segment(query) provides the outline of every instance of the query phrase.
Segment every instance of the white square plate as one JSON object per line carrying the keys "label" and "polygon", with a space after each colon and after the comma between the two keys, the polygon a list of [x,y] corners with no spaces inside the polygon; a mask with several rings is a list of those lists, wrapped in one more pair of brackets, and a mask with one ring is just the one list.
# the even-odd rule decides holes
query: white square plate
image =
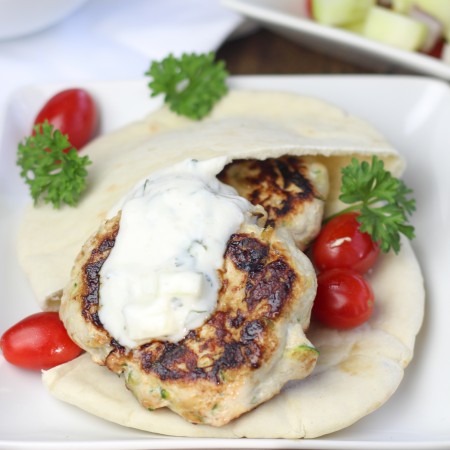
{"label": "white square plate", "polygon": [[[448,172],[450,165],[450,90],[444,82],[417,77],[351,76],[281,76],[233,77],[230,81],[231,87],[290,91],[320,97],[366,119],[383,132],[405,157],[408,163],[405,180],[414,189],[417,202],[417,212],[413,219],[417,234],[413,245],[421,263],[426,281],[427,299],[425,322],[418,338],[415,356],[398,391],[384,406],[347,429],[314,440],[184,439],[152,435],[106,422],[51,397],[42,386],[39,373],[24,371],[11,366],[0,356],[0,448],[17,449],[192,449],[197,448],[372,449],[450,449],[450,361],[448,357],[450,305],[449,299],[450,279],[448,271],[450,266],[450,179]],[[0,309],[0,334],[26,315],[38,311],[26,279],[18,264],[15,249],[16,232],[27,193],[18,175],[15,159],[17,142],[28,133],[37,110],[50,95],[66,86],[52,85],[25,88],[16,93],[7,107],[0,151],[0,283],[2,290]],[[127,82],[83,84],[96,98],[101,110],[103,133],[140,117],[158,106],[160,102],[149,99],[145,79]]]}
{"label": "white square plate", "polygon": [[308,19],[305,6],[305,0],[222,0],[222,4],[276,32],[302,45],[333,56],[362,66],[389,73],[394,68],[401,68],[411,71],[434,76],[443,79],[450,80],[450,65],[436,58],[416,52],[410,52],[380,43],[341,29],[323,25]]}

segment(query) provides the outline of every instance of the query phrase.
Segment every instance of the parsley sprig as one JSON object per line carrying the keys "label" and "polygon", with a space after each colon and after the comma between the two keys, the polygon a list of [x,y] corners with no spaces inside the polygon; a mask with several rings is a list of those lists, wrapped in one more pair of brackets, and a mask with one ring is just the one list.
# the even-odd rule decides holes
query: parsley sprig
{"label": "parsley sprig", "polygon": [[215,103],[223,97],[228,91],[226,81],[228,74],[223,61],[215,61],[214,51],[206,54],[185,53],[178,59],[171,54],[161,61],[153,61],[149,69],[145,74],[152,78],[148,85],[151,90],[151,97],[164,94],[164,102],[169,105],[170,109],[178,114],[198,121],[210,113]]}
{"label": "parsley sprig", "polygon": [[415,199],[409,197],[413,191],[405,185],[403,181],[395,177],[385,169],[383,161],[373,156],[371,164],[366,161],[359,162],[356,158],[352,158],[351,163],[342,169],[341,192],[339,199],[343,202],[352,205],[337,214],[353,211],[359,211],[358,219],[361,231],[368,233],[374,242],[378,242],[382,251],[387,252],[392,248],[395,253],[399,253],[401,233],[410,239],[414,238],[414,227],[408,224],[408,218],[416,209]]}
{"label": "parsley sprig", "polygon": [[46,203],[52,203],[54,208],[58,208],[64,203],[71,206],[75,206],[86,187],[87,170],[84,168],[91,163],[88,156],[80,156],[70,143],[67,136],[63,134],[46,121],[33,127],[34,134],[26,138],[24,142],[18,144],[17,164],[22,168],[20,174],[28,185],[35,204],[41,199]]}

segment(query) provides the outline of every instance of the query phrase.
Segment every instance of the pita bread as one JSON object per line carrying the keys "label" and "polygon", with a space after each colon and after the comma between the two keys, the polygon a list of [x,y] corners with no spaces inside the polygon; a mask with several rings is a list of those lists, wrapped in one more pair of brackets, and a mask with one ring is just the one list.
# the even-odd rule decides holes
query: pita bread
{"label": "pita bread", "polygon": [[[27,210],[20,234],[19,249],[20,259],[42,307],[49,308],[52,294],[66,284],[74,260],[83,243],[105,217],[108,212],[137,181],[151,173],[188,157],[200,159],[226,155],[226,161],[241,158],[263,158],[280,156],[284,154],[317,155],[329,170],[331,195],[327,203],[327,214],[338,209],[340,169],[354,156],[362,159],[377,155],[394,175],[401,175],[404,163],[394,148],[369,124],[319,100],[287,93],[232,91],[216,108],[211,116],[199,123],[193,123],[163,109],[132,125],[99,139],[85,149],[93,161],[89,182],[90,187],[77,209],[65,208],[57,212],[46,206]],[[350,425],[382,405],[396,390],[413,355],[414,341],[423,320],[424,292],[420,268],[409,243],[404,241],[400,255],[383,254],[369,278],[376,296],[376,312],[369,322],[353,330],[342,332],[312,325],[307,335],[320,351],[319,362],[312,375],[305,380],[289,383],[277,397],[221,428],[190,424],[168,410],[147,411],[141,407],[117,376],[91,362],[87,355],[43,373],[43,381],[51,393],[62,400],[107,420],[126,426],[167,435],[196,437],[311,438],[330,433]]]}

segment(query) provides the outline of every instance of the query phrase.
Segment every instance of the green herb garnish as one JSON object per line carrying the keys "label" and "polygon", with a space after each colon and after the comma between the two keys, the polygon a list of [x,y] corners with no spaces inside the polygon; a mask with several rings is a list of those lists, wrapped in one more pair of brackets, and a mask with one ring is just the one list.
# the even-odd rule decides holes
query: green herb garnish
{"label": "green herb garnish", "polygon": [[18,150],[17,164],[22,168],[20,174],[28,185],[35,204],[41,199],[46,203],[52,203],[54,208],[58,208],[64,203],[74,207],[78,202],[81,194],[86,188],[86,180],[87,172],[85,167],[92,163],[87,156],[81,157],[71,145],[68,138],[46,121],[33,127],[34,135],[27,137],[24,143],[19,143]]}
{"label": "green herb garnish", "polygon": [[169,392],[166,390],[162,388],[160,388],[160,394],[162,399],[168,399],[169,397]]}
{"label": "green herb garnish", "polygon": [[350,164],[342,169],[342,180],[340,201],[352,205],[335,215],[353,211],[359,212],[357,219],[360,224],[361,231],[369,234],[374,242],[378,242],[382,251],[387,252],[392,248],[396,254],[400,249],[400,234],[404,235],[410,239],[414,238],[414,227],[408,224],[408,216],[416,210],[414,198],[409,198],[413,191],[405,185],[403,181],[395,177],[384,168],[384,163],[374,155],[370,164],[366,161],[360,162],[354,157]]}
{"label": "green herb garnish", "polygon": [[314,352],[318,354],[320,353],[318,349],[312,346],[311,346],[304,344],[302,345],[300,345],[292,349],[292,351],[310,351]]}
{"label": "green herb garnish", "polygon": [[215,54],[211,52],[206,54],[184,54],[179,58],[175,58],[172,54],[160,61],[153,61],[150,68],[145,74],[152,78],[148,85],[152,92],[151,97],[164,94],[164,102],[169,105],[171,110],[181,115],[197,120],[202,119],[211,111],[215,103],[223,97],[228,91],[226,81],[228,74],[223,61],[215,61]]}

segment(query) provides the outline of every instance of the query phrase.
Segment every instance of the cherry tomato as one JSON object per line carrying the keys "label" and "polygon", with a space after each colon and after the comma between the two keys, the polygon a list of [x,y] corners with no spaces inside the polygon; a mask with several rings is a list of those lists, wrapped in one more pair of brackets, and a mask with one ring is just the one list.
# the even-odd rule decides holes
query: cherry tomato
{"label": "cherry tomato", "polygon": [[312,18],[313,18],[313,12],[312,1],[314,0],[306,0],[306,9],[307,17]]}
{"label": "cherry tomato", "polygon": [[312,247],[312,259],[318,271],[322,271],[334,268],[349,268],[354,270],[361,274],[366,273],[375,263],[380,252],[379,244],[373,242],[369,234],[360,231],[359,224],[357,220],[357,213],[347,213],[335,217],[325,224],[322,228]]}
{"label": "cherry tomato", "polygon": [[13,326],[4,333],[0,340],[0,348],[2,349],[4,357],[10,363],[23,368],[37,370],[48,369],[71,360],[80,355],[82,351],[70,338],[57,312],[40,312],[27,317]]}
{"label": "cherry tomato", "polygon": [[365,280],[363,276],[351,270],[337,268],[320,273],[317,278],[318,284],[317,294],[314,303],[312,313],[314,317],[325,325],[333,328],[342,329],[346,329],[355,327],[367,321],[372,314],[374,305],[374,295],[370,284]]}
{"label": "cherry tomato", "polygon": [[428,55],[436,58],[441,59],[445,44],[445,39],[439,39],[433,47],[427,53]]}
{"label": "cherry tomato", "polygon": [[93,138],[97,130],[98,122],[98,114],[96,105],[91,95],[83,89],[77,88],[73,88],[62,91],[50,98],[40,111],[34,121],[34,125],[41,124],[46,120],[56,128],[60,130],[63,134],[67,134],[70,142],[73,147],[79,150]]}

